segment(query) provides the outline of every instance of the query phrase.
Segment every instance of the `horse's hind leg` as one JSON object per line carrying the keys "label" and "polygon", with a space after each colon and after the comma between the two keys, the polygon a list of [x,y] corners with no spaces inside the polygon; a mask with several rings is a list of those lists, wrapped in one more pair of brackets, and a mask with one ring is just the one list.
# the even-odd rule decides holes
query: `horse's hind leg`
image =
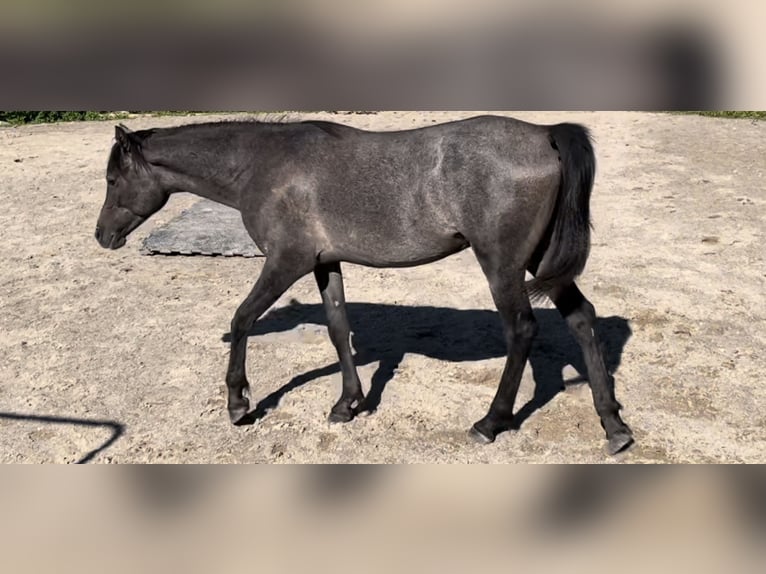
{"label": "horse's hind leg", "polygon": [[338,353],[342,376],[342,394],[339,400],[333,407],[329,416],[330,422],[347,422],[353,419],[358,408],[365,398],[354,362],[350,344],[350,328],[347,316],[341,269],[339,263],[319,264],[315,270],[315,276],[324,304],[328,322],[328,329],[330,338]]}
{"label": "horse's hind leg", "polygon": [[594,307],[585,297],[573,282],[571,285],[554,289],[548,294],[566,321],[572,333],[582,349],[595,405],[609,442],[608,446],[610,454],[615,454],[623,450],[633,442],[631,429],[620,418],[619,411],[621,407],[615,397],[612,378],[605,365],[602,349],[595,331],[596,315]]}
{"label": "horse's hind leg", "polygon": [[296,281],[311,271],[313,264],[313,256],[303,257],[294,253],[288,256],[270,255],[253,289],[237,310],[231,322],[231,344],[230,357],[226,379],[228,395],[228,410],[233,425],[245,421],[249,408],[249,386],[246,376],[246,354],[248,334],[254,322],[273,305],[282,294]]}
{"label": "horse's hind leg", "polygon": [[537,325],[524,285],[524,269],[510,270],[497,268],[493,269],[479,258],[480,262],[488,278],[493,298],[504,322],[507,348],[507,360],[496,395],[486,416],[475,424],[471,430],[472,436],[481,442],[488,443],[493,442],[499,433],[509,429],[512,423],[514,405],[524,368],[527,361],[532,341],[537,331]]}

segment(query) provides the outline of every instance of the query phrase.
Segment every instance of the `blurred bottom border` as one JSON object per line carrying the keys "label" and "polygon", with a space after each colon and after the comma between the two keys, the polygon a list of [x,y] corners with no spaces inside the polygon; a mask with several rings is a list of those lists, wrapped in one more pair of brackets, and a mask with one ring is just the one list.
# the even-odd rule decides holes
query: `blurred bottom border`
{"label": "blurred bottom border", "polygon": [[555,569],[605,571],[618,567],[630,571],[660,568],[706,571],[756,572],[766,557],[762,542],[766,529],[766,484],[763,467],[438,466],[355,466],[259,467],[153,466],[80,468],[11,466],[2,468],[2,561],[5,572],[36,571],[51,568],[58,572],[115,571],[153,571],[218,572],[236,568],[298,568],[321,572],[352,566],[374,572],[402,568],[463,572],[486,567],[515,568],[533,566]]}

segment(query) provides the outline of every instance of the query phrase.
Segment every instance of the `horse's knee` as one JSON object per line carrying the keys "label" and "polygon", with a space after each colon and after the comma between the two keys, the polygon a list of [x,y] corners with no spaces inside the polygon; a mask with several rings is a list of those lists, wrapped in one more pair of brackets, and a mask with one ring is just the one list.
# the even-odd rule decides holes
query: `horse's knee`
{"label": "horse's knee", "polygon": [[252,323],[248,317],[241,313],[237,312],[232,319],[230,326],[231,340],[236,341],[246,336],[250,328]]}
{"label": "horse's knee", "polygon": [[531,310],[518,313],[514,318],[511,325],[508,326],[508,334],[509,344],[527,343],[536,337],[539,330],[539,326]]}

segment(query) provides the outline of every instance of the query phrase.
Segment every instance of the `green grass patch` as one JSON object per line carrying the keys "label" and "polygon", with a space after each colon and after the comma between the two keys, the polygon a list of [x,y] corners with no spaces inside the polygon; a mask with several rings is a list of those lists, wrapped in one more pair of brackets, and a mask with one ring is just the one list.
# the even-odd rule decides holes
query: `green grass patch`
{"label": "green grass patch", "polygon": [[16,125],[61,122],[86,121],[116,119],[120,119],[128,116],[128,114],[121,112],[95,111],[0,111],[0,121]]}
{"label": "green grass patch", "polygon": [[689,111],[680,113],[713,117],[740,119],[747,119],[762,120],[766,119],[766,111]]}
{"label": "green grass patch", "polygon": [[214,112],[176,111],[133,111],[125,112],[103,111],[0,111],[0,121],[16,125],[84,121],[115,120],[126,119],[136,115],[170,116],[199,114],[204,113],[216,113]]}

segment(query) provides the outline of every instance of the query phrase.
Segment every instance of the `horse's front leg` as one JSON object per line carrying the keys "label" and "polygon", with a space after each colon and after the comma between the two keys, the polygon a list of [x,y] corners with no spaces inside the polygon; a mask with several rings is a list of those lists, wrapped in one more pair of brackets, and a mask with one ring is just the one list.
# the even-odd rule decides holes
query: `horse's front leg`
{"label": "horse's front leg", "polygon": [[254,322],[269,309],[290,286],[303,276],[310,272],[313,265],[311,257],[301,257],[294,254],[289,255],[271,254],[266,263],[253,289],[236,311],[231,323],[231,342],[229,362],[226,379],[228,398],[228,409],[231,421],[235,425],[244,422],[249,410],[249,385],[246,375],[246,354],[248,334]]}
{"label": "horse's front leg", "polygon": [[322,298],[327,316],[329,336],[338,354],[342,375],[342,393],[340,399],[333,407],[329,416],[330,422],[347,422],[353,419],[358,410],[362,405],[365,398],[354,362],[350,342],[350,328],[346,311],[342,274],[339,263],[319,264],[315,270],[315,276]]}

